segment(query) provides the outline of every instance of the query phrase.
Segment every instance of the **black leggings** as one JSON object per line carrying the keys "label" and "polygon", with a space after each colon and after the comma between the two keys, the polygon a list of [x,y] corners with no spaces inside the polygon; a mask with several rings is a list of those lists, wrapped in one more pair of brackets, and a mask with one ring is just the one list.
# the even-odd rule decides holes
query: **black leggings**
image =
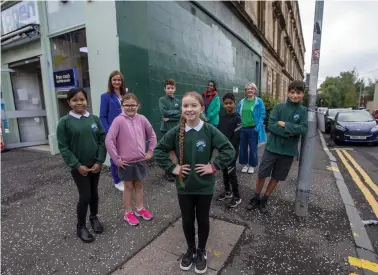
{"label": "black leggings", "polygon": [[188,195],[178,194],[178,198],[181,211],[182,215],[182,221],[184,234],[188,245],[188,249],[195,249],[196,246],[195,241],[195,218],[197,218],[198,232],[198,237],[199,241],[198,246],[199,249],[205,249],[209,233],[210,226],[209,217],[210,207],[212,199],[213,194],[207,195]]}
{"label": "black leggings", "polygon": [[98,203],[99,199],[98,192],[98,185],[100,173],[93,173],[89,172],[86,176],[81,175],[78,170],[71,171],[71,173],[74,180],[77,186],[79,194],[79,201],[77,205],[77,212],[78,226],[86,226],[86,219],[88,204],[90,208],[90,214],[93,216],[97,215],[98,211]]}

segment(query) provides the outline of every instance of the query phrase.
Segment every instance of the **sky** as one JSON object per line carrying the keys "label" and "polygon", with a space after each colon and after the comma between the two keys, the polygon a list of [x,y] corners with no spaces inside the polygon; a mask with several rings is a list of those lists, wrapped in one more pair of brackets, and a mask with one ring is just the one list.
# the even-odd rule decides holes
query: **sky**
{"label": "sky", "polygon": [[[355,69],[366,81],[368,77],[374,78],[378,78],[378,1],[356,1],[324,0],[324,7],[321,43],[320,56],[320,63],[318,81],[319,86],[327,76],[338,76],[341,72]],[[305,72],[310,73],[314,18],[315,6],[315,1],[307,0],[300,0],[299,5],[306,50],[305,59]]]}

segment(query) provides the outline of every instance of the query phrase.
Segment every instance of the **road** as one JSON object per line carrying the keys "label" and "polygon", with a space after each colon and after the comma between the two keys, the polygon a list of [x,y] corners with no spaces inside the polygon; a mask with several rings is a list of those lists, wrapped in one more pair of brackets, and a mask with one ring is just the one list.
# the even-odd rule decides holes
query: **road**
{"label": "road", "polygon": [[[339,163],[339,167],[353,199],[360,213],[362,220],[378,220],[378,146],[359,144],[342,144],[331,146],[328,144],[332,153],[337,159]],[[378,252],[378,225],[365,226],[375,251]],[[329,141],[329,135],[324,134],[324,137],[327,142]]]}

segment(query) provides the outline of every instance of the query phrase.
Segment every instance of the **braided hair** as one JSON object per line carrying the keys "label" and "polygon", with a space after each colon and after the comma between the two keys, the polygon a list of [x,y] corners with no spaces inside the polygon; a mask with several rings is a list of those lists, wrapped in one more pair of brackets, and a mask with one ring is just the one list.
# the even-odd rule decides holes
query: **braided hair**
{"label": "braided hair", "polygon": [[[183,179],[182,168],[184,157],[184,137],[186,120],[182,114],[181,117],[179,127],[179,164],[181,167],[179,174],[179,182],[182,186],[183,184]],[[190,91],[186,93],[183,95],[182,100],[187,97],[192,97],[199,102],[202,107],[204,107],[204,101],[202,97],[198,92],[194,91]]]}

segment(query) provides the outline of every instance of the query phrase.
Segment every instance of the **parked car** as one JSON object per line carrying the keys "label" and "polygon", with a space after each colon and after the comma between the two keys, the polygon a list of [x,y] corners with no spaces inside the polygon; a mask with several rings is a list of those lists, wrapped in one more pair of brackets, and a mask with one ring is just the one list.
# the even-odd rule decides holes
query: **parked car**
{"label": "parked car", "polygon": [[330,109],[326,110],[324,118],[325,120],[325,131],[326,133],[330,133],[331,127],[332,124],[334,119],[337,114],[337,113],[342,112],[349,111],[352,109],[341,108],[337,108],[339,109]]}
{"label": "parked car", "polygon": [[369,112],[362,110],[353,110],[346,112],[339,112],[336,116],[332,124],[331,129],[331,139],[336,143],[340,142],[353,143],[371,143],[378,144],[378,123],[372,116]]}
{"label": "parked car", "polygon": [[373,115],[374,119],[378,120],[378,109],[374,109],[372,112],[372,117]]}

